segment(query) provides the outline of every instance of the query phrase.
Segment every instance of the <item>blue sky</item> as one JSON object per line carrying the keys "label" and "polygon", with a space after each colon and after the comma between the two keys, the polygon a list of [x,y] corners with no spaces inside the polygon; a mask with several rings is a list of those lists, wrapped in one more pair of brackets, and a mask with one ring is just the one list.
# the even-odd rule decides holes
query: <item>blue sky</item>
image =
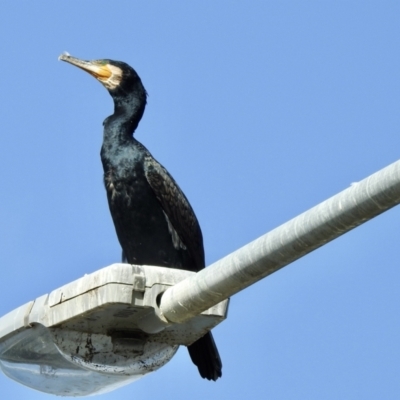
{"label": "blue sky", "polygon": [[[99,154],[102,137],[102,121],[112,113],[112,98],[94,78],[56,59],[63,50],[85,59],[108,58],[125,61],[136,69],[149,93],[148,106],[135,136],[166,166],[189,198],[202,226],[208,265],[399,158],[400,94],[399,2],[325,1],[222,1],[186,2],[102,1],[92,2],[2,2],[0,17],[1,91],[0,190],[0,315],[85,274],[119,261],[120,251],[106,202]],[[400,326],[399,211],[396,207],[231,298],[229,318],[213,331],[223,362],[223,378],[214,384],[200,379],[183,348],[166,367],[129,386],[101,396],[105,399],[143,398],[206,399],[377,399],[398,399],[400,395]],[[30,390],[0,375],[0,385],[4,398],[44,399],[50,396]]]}

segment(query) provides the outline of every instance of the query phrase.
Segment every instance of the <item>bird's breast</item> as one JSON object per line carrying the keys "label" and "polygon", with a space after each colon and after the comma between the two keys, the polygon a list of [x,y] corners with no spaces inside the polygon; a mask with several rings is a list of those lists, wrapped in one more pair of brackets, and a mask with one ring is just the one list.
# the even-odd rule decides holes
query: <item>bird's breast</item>
{"label": "bird's breast", "polygon": [[121,174],[118,170],[111,168],[104,173],[104,182],[107,192],[108,197],[111,202],[117,201],[119,202],[123,201],[130,205],[134,197],[138,202],[142,198],[146,198],[149,190],[148,183],[143,173],[139,170],[133,170],[126,174]]}

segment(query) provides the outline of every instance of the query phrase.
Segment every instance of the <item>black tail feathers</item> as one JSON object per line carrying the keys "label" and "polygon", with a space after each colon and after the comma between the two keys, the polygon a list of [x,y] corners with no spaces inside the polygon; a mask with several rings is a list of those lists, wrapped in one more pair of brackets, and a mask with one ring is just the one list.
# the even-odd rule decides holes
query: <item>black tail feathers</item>
{"label": "black tail feathers", "polygon": [[201,377],[206,379],[215,381],[222,376],[222,363],[215,343],[211,332],[208,333],[189,346],[188,345],[188,350],[192,361],[198,368]]}

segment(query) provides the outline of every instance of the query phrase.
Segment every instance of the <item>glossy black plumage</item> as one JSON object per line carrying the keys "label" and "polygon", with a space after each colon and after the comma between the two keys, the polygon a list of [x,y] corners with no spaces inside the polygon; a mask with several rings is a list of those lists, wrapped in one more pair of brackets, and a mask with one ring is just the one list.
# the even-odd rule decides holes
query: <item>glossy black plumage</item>
{"label": "glossy black plumage", "polygon": [[[149,151],[132,136],[143,114],[146,103],[146,92],[138,75],[130,66],[124,63],[110,60],[97,60],[88,66],[75,64],[91,73],[106,86],[114,101],[114,114],[104,120],[104,134],[101,155],[104,172],[104,179],[110,211],[124,255],[129,263],[143,265],[152,265],[198,271],[205,267],[202,233],[196,217],[187,199],[177,184],[165,168],[153,158]],[[216,381],[221,376],[222,364],[212,336],[211,331],[188,347],[192,361],[198,367],[201,377]],[[108,76],[107,68],[111,68],[117,74]]]}

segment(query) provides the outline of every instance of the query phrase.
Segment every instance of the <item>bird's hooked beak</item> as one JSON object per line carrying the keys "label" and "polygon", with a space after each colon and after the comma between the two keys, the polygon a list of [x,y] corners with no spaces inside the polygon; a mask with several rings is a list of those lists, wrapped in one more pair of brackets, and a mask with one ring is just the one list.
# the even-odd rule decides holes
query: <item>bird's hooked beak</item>
{"label": "bird's hooked beak", "polygon": [[114,89],[120,84],[122,77],[122,70],[115,66],[110,64],[103,60],[95,60],[89,61],[83,60],[73,57],[66,53],[64,53],[59,56],[58,60],[62,60],[78,67],[89,73],[102,83],[107,89]]}

